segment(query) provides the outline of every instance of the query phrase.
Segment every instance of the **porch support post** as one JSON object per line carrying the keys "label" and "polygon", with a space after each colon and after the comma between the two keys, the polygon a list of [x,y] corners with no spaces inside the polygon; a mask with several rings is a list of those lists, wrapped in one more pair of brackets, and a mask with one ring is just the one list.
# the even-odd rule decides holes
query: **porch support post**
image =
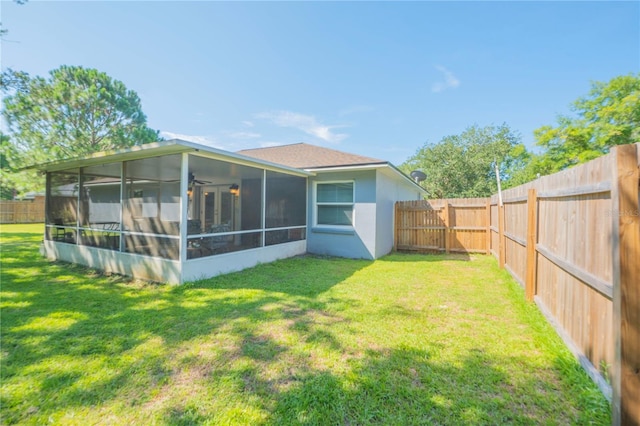
{"label": "porch support post", "polygon": [[124,253],[125,249],[125,244],[124,227],[125,209],[128,207],[124,204],[127,202],[126,191],[126,162],[124,161],[120,163],[121,165],[121,174],[120,197],[120,214],[119,233],[120,237],[119,242],[119,251]]}
{"label": "porch support post", "polygon": [[81,194],[84,189],[83,186],[83,176],[84,174],[81,166],[78,171],[78,188],[76,202],[76,212],[75,235],[75,244],[80,246],[80,232],[81,210],[81,206],[82,198]]}
{"label": "porch support post", "polygon": [[181,266],[180,267],[180,283],[182,283],[182,265],[187,261],[187,239],[188,217],[188,207],[189,201],[188,197],[189,171],[189,155],[186,153],[182,153],[181,163],[180,194],[180,210],[181,214],[180,217],[180,245],[179,258]]}
{"label": "porch support post", "polygon": [[266,246],[265,234],[266,218],[266,177],[267,173],[266,169],[263,169],[262,192],[262,215],[261,220],[262,238],[262,242],[261,246],[264,247]]}
{"label": "porch support post", "polygon": [[51,229],[48,225],[52,225],[52,218],[50,217],[51,213],[50,209],[51,189],[51,172],[46,172],[45,177],[45,202],[44,206],[45,216],[45,233],[44,240],[52,239],[51,234]]}

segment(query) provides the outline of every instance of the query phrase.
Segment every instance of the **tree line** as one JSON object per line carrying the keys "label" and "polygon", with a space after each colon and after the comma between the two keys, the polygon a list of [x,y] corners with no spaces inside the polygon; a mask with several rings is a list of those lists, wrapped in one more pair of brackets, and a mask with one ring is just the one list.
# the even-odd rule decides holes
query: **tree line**
{"label": "tree line", "polygon": [[[538,153],[527,150],[519,133],[506,124],[482,126],[472,125],[460,134],[446,136],[436,143],[427,142],[399,167],[408,174],[414,170],[422,170],[428,177],[421,183],[430,198],[485,197],[497,192],[496,169],[505,188],[512,187],[590,160],[607,153],[612,146],[640,142],[640,73],[616,77],[608,82],[593,82],[589,93],[571,103],[572,116],[558,116],[556,124],[543,126],[534,131]],[[119,149],[160,140],[158,131],[149,128],[138,95],[119,81],[98,70],[76,66],[62,66],[50,72],[48,77],[31,76],[25,72],[6,69],[0,76],[0,88],[4,94],[2,115],[8,129],[8,134],[0,133],[0,197],[8,199],[30,191],[43,191],[44,179],[34,171],[23,171],[26,166],[88,155],[95,152]]]}
{"label": "tree line", "polygon": [[496,163],[503,188],[513,187],[535,179],[591,160],[608,152],[612,146],[640,142],[640,73],[615,77],[607,82],[593,82],[589,93],[573,102],[571,106],[572,115],[558,116],[556,124],[543,126],[533,131],[538,152],[527,151],[520,135],[506,124],[484,126],[472,125],[459,135],[446,136],[437,143],[426,143],[399,168],[408,174],[413,170],[421,170],[428,176],[421,184],[427,191],[430,198],[487,197],[497,192]]}

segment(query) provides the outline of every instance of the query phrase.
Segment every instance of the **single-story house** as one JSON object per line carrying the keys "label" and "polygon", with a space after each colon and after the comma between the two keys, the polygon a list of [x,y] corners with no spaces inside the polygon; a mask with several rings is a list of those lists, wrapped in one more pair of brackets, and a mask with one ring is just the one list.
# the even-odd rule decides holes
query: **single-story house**
{"label": "single-story house", "polygon": [[306,144],[298,144],[242,151],[235,153],[180,140],[171,140],[133,147],[125,150],[95,154],[88,157],[44,164],[37,167],[46,173],[46,223],[43,252],[46,257],[82,264],[102,270],[157,281],[180,283],[213,276],[296,255],[308,253],[355,258],[375,259],[392,251],[394,235],[394,205],[396,201],[422,199],[423,189],[389,162]]}

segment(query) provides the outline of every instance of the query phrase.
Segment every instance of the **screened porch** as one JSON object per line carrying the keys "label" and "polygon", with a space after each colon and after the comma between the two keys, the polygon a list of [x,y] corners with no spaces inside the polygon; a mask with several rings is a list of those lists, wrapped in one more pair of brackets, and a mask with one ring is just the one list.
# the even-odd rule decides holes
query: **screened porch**
{"label": "screened porch", "polygon": [[236,155],[226,156],[202,150],[192,149],[188,152],[109,162],[109,156],[83,164],[75,162],[73,167],[47,172],[46,242],[108,251],[188,263],[192,260],[306,240],[307,174],[253,161],[244,160]]}

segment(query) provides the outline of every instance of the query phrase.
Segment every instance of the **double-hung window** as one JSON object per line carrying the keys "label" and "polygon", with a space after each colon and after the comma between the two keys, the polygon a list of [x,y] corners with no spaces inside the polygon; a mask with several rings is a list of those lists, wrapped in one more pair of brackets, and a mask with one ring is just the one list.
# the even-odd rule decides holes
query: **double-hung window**
{"label": "double-hung window", "polygon": [[338,182],[316,183],[316,224],[322,226],[353,226],[354,196],[354,182],[350,181]]}

